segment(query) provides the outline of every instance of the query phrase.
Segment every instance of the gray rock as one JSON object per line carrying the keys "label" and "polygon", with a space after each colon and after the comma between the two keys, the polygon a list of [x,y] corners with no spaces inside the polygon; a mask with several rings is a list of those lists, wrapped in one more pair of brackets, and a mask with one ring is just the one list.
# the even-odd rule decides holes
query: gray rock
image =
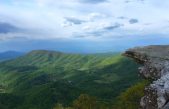
{"label": "gray rock", "polygon": [[143,65],[143,66],[139,68],[140,74],[143,77],[147,79],[151,79],[152,81],[152,83],[147,87],[145,87],[145,96],[141,98],[140,105],[141,109],[169,109],[169,45],[156,45],[158,46],[153,46],[139,47],[127,50],[124,54],[125,56],[133,58],[134,60]]}

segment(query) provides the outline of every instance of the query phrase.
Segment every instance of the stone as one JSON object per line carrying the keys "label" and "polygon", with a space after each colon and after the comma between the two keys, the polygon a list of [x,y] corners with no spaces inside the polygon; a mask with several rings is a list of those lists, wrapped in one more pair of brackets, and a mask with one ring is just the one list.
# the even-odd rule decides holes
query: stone
{"label": "stone", "polygon": [[140,109],[169,109],[169,45],[155,45],[153,46],[138,47],[131,49],[127,50],[123,55],[132,58],[137,62],[143,66],[139,68],[140,75],[146,79],[148,79],[152,80],[151,84],[149,86],[145,87],[145,95],[140,101]]}

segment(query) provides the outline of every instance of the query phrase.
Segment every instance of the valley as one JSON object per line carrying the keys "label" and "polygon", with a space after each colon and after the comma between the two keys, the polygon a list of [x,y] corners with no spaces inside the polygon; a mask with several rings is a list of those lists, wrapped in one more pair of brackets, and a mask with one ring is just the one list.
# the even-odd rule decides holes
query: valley
{"label": "valley", "polygon": [[137,74],[137,69],[138,65],[129,59],[121,56],[121,55],[116,53],[100,54],[72,54],[53,51],[40,50],[36,50],[15,59],[6,61],[0,63],[0,80],[1,84],[0,102],[0,108],[5,109],[50,109],[54,107],[57,103],[61,103],[65,106],[70,106],[73,102],[76,99],[82,94],[87,94],[97,98],[99,102],[108,106],[112,106],[115,101],[120,94],[133,85],[141,81]]}

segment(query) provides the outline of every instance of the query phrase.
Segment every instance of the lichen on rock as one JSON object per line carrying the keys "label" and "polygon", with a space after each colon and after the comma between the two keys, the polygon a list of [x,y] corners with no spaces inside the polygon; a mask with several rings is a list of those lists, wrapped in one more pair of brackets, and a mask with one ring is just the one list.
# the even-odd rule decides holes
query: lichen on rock
{"label": "lichen on rock", "polygon": [[127,50],[124,54],[125,56],[133,58],[135,60],[143,66],[139,68],[140,75],[146,79],[148,79],[152,80],[152,82],[149,86],[145,87],[145,95],[140,101],[140,108],[143,109],[169,109],[169,45],[153,45],[155,46],[138,47],[131,49]]}

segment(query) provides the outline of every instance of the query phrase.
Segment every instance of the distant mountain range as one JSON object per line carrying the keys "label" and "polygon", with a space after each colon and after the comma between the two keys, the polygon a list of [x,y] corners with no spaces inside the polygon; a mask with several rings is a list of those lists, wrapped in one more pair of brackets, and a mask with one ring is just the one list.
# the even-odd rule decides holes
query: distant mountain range
{"label": "distant mountain range", "polygon": [[[139,81],[137,74],[137,67],[138,65],[129,59],[121,56],[121,55],[116,53],[100,54],[75,54],[65,53],[53,51],[40,50],[36,50],[24,55],[21,52],[21,54],[10,52],[14,54],[16,59],[5,61],[0,63],[0,109],[52,109],[56,103],[60,103],[64,105],[69,105],[81,94],[88,94],[92,96],[96,96],[100,102],[108,104],[114,103],[113,102],[120,93]],[[9,51],[6,56],[11,59],[11,55]],[[22,54],[24,56],[17,57]]]}
{"label": "distant mountain range", "polygon": [[7,51],[5,52],[1,52],[0,55],[0,61],[3,61],[16,58],[25,54],[26,53],[14,51]]}

